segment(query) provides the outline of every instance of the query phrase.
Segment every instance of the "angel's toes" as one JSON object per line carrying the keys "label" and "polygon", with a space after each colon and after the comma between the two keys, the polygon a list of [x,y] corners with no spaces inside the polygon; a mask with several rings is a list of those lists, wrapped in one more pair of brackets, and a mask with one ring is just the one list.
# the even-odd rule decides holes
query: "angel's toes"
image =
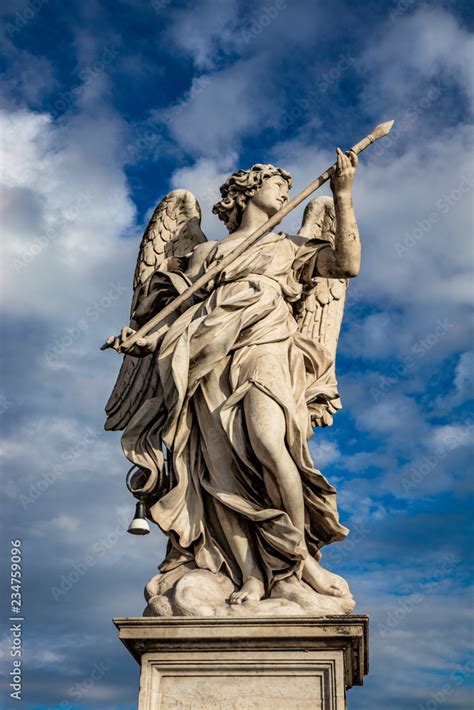
{"label": "angel's toes", "polygon": [[261,595],[260,594],[256,592],[251,592],[253,593],[248,593],[245,598],[246,601],[249,602],[256,602],[260,601],[261,597]]}
{"label": "angel's toes", "polygon": [[342,577],[338,577],[331,583],[331,593],[335,596],[344,596],[350,593],[349,587],[346,581]]}
{"label": "angel's toes", "polygon": [[230,595],[229,600],[229,604],[233,605],[242,603],[246,597],[245,593],[241,592],[235,592]]}

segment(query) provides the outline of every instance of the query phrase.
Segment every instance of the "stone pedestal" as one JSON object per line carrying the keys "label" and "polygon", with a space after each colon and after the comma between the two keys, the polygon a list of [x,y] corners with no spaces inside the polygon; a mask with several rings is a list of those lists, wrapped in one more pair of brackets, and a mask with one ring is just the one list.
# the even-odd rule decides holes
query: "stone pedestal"
{"label": "stone pedestal", "polygon": [[368,670],[368,616],[339,616],[334,617],[226,618],[205,618],[173,617],[169,618],[131,617],[113,619],[122,641],[141,666],[138,710],[304,710],[346,710],[346,690],[355,685],[361,685]]}

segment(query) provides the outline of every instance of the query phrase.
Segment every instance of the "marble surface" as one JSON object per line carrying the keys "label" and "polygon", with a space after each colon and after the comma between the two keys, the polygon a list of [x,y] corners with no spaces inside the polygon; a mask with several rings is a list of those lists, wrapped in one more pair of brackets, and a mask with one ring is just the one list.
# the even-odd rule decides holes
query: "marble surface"
{"label": "marble surface", "polygon": [[[195,197],[187,190],[174,190],[155,209],[140,246],[135,273],[130,325],[105,343],[125,356],[107,408],[106,428],[123,430],[122,448],[133,466],[127,483],[131,491],[143,504],[146,516],[170,538],[161,573],[173,575],[175,570],[191,564],[202,571],[176,580],[176,587],[150,596],[146,614],[237,615],[350,613],[353,602],[347,581],[320,563],[321,547],[342,541],[349,531],[339,519],[335,489],[312,459],[308,443],[314,428],[329,426],[341,406],[335,369],[336,352],[348,281],[359,274],[361,246],[351,193],[358,162],[356,149],[344,153],[339,149],[329,175],[333,197],[319,197],[308,204],[297,236],[264,228],[289,203],[292,177],[284,168],[262,163],[232,174],[221,187],[221,199],[213,208],[230,233],[218,241],[208,241],[200,228],[200,207]],[[173,308],[161,325],[142,337],[137,335],[169,308]],[[190,300],[179,300],[198,284],[203,284]],[[292,577],[304,580],[305,586],[280,581]]]}
{"label": "marble surface", "polygon": [[114,619],[122,641],[141,666],[138,710],[208,710],[213,707],[222,710],[346,710],[346,691],[354,685],[361,685],[367,670],[367,616],[317,618],[263,618],[259,619],[153,618],[134,617]]}
{"label": "marble surface", "polygon": [[341,597],[315,593],[308,585],[294,577],[276,583],[271,592],[270,598],[238,604],[230,604],[229,600],[236,589],[230,579],[223,574],[210,572],[206,570],[194,569],[181,576],[160,574],[153,578],[147,586],[145,592],[148,603],[144,616],[186,616],[219,617],[311,616],[343,615],[350,614],[356,605],[350,592]]}

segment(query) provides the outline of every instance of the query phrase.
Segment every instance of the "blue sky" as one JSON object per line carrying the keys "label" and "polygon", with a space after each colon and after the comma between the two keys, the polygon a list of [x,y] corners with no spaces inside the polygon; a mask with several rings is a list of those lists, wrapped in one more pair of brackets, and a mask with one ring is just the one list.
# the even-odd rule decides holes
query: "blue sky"
{"label": "blue sky", "polygon": [[[352,284],[339,349],[338,373],[344,406],[332,429],[315,433],[311,445],[316,463],[338,488],[342,520],[353,530],[351,538],[324,551],[326,564],[349,579],[361,612],[371,617],[371,668],[364,686],[349,692],[351,710],[381,707],[458,710],[472,706],[472,439],[473,357],[472,346],[472,204],[473,12],[469,2],[269,0],[144,1],[143,0],[2,2],[2,87],[0,117],[2,145],[2,376],[0,405],[2,438],[5,538],[24,540],[24,708],[129,709],[136,705],[138,667],[118,640],[111,617],[142,614],[142,589],[164,554],[164,539],[156,530],[144,540],[124,534],[133,506],[123,481],[127,466],[116,434],[103,432],[103,408],[120,365],[113,353],[99,353],[98,345],[127,321],[137,246],[148,216],[161,197],[173,187],[191,188],[203,208],[203,226],[209,238],[222,237],[222,227],[210,211],[223,180],[233,169],[271,161],[292,171],[296,191],[328,167],[336,146],[347,148],[382,120],[396,119],[392,135],[363,154],[353,193],[363,244],[361,275]],[[288,232],[298,230],[302,209],[283,223]],[[10,668],[8,635],[1,645],[2,661]],[[4,685],[2,707],[15,707]],[[2,604],[7,597],[6,575],[2,575]]]}

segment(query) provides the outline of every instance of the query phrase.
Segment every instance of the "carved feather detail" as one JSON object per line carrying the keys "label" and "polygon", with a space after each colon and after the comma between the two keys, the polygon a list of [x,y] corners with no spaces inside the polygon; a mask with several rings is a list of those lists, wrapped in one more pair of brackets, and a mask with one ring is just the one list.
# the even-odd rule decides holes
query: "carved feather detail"
{"label": "carved feather detail", "polygon": [[178,189],[169,193],[157,206],[144,233],[139,250],[138,258],[134,278],[134,289],[144,284],[154,270],[158,269],[164,260],[172,256],[183,256],[188,253],[198,244],[208,241],[200,228],[201,210],[196,198],[188,190]]}
{"label": "carved feather detail", "polygon": [[[145,295],[146,282],[155,271],[166,266],[165,261],[171,257],[183,257],[199,244],[207,240],[200,227],[201,209],[194,195],[187,190],[179,189],[171,192],[160,202],[154,211],[141,241],[134,277],[131,313],[139,306],[141,298]],[[107,419],[105,425],[105,430],[123,430],[143,403],[156,395],[159,385],[158,369],[155,362],[155,354],[140,358],[124,356],[117,380],[106,406]],[[137,327],[132,318],[130,323],[131,327]]]}
{"label": "carved feather detail", "polygon": [[[325,347],[331,358],[334,368],[337,347],[344,311],[345,299],[348,283],[347,279],[332,279],[320,277],[308,279],[301,299],[297,304],[295,315],[300,332]],[[336,227],[336,219],[333,200],[329,197],[324,196],[314,199],[306,208],[301,229],[298,234],[309,239],[316,238],[324,240],[334,246]],[[318,410],[318,414],[313,414],[312,421],[314,426],[329,426],[332,422],[332,415],[340,407],[339,400],[318,403],[312,410]]]}

